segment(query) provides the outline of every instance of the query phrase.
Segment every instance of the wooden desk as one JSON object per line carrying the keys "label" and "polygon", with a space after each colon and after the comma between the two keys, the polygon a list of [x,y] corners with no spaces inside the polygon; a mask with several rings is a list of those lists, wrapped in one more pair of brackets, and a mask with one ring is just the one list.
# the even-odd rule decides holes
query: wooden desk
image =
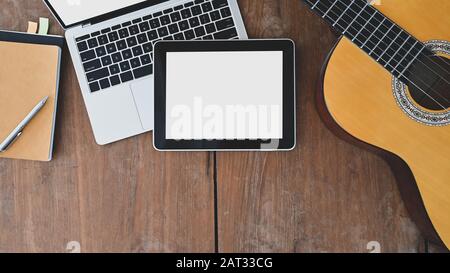
{"label": "wooden desk", "polygon": [[[289,37],[297,43],[298,91],[298,148],[288,153],[160,153],[153,150],[151,133],[104,147],[95,144],[68,50],[64,51],[54,158],[51,163],[0,160],[0,252],[65,252],[68,241],[79,241],[83,252],[259,252],[369,252],[366,248],[369,241],[379,241],[383,252],[418,252],[426,250],[426,243],[405,210],[389,167],[378,157],[341,141],[329,132],[321,122],[314,106],[314,94],[323,61],[336,39],[326,24],[307,10],[298,0],[240,0],[240,5],[250,37],[255,38]],[[39,16],[52,17],[41,0],[17,1],[0,0],[0,28],[25,31],[29,20],[37,21]],[[51,34],[64,34],[57,22],[52,18]]]}

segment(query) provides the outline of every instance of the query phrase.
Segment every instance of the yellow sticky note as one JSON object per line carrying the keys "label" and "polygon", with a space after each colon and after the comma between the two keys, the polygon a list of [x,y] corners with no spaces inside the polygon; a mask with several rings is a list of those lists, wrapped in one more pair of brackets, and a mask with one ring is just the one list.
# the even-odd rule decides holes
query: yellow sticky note
{"label": "yellow sticky note", "polygon": [[38,29],[38,24],[35,22],[29,21],[28,24],[28,28],[27,32],[29,33],[36,34],[36,33]]}
{"label": "yellow sticky note", "polygon": [[38,34],[45,35],[49,34],[48,33],[49,27],[49,19],[47,18],[41,18],[43,17],[39,18],[39,29]]}

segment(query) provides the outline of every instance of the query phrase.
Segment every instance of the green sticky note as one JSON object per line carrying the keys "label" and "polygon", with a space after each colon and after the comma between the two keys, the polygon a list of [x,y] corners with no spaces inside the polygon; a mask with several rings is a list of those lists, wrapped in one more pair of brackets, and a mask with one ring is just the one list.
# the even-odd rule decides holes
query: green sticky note
{"label": "green sticky note", "polygon": [[49,27],[49,19],[47,18],[41,18],[43,17],[39,18],[39,29],[38,34],[45,35],[49,34],[48,33]]}

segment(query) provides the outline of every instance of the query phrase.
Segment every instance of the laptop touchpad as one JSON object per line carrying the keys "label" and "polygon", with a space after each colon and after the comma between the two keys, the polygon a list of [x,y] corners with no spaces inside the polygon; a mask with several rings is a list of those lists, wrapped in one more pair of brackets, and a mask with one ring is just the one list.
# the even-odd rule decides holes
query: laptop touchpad
{"label": "laptop touchpad", "polygon": [[139,114],[144,130],[153,130],[154,126],[154,95],[153,76],[134,83],[131,86],[132,91],[138,110]]}

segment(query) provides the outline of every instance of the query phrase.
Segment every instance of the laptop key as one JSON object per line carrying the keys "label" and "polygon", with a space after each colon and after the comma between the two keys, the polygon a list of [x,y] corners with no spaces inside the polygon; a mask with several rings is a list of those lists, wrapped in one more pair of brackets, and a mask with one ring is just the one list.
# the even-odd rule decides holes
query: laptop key
{"label": "laptop key", "polygon": [[211,35],[206,35],[208,36],[205,36],[201,39],[206,40],[212,40],[215,38]]}
{"label": "laptop key", "polygon": [[139,78],[147,76],[152,74],[153,72],[153,66],[151,65],[145,65],[147,66],[143,66],[134,70],[133,71],[134,76],[136,79]]}
{"label": "laptop key", "polygon": [[154,17],[151,15],[146,15],[148,16],[144,16],[143,19],[144,20],[148,21],[149,20]]}
{"label": "laptop key", "polygon": [[137,25],[133,25],[128,28],[130,33],[130,35],[135,35],[139,33],[139,29]]}
{"label": "laptop key", "polygon": [[132,53],[130,49],[129,49],[122,51],[122,56],[124,60],[126,60],[132,58]]}
{"label": "laptop key", "polygon": [[213,10],[213,8],[210,2],[207,2],[203,4],[202,5],[203,12],[209,12]]}
{"label": "laptop key", "polygon": [[121,26],[119,23],[118,25],[114,25],[112,28],[112,30],[117,30],[121,28]]}
{"label": "laptop key", "polygon": [[203,25],[211,22],[210,18],[208,14],[202,14],[200,17],[200,21],[202,25],[203,23]]}
{"label": "laptop key", "polygon": [[132,36],[134,37],[129,37],[127,40],[128,47],[132,47],[137,45],[137,41],[136,37]]}
{"label": "laptop key", "polygon": [[134,56],[139,56],[143,54],[143,51],[141,46],[139,45],[140,46],[133,47],[132,50]]}
{"label": "laptop key", "polygon": [[88,61],[92,59],[96,58],[96,55],[94,50],[92,49],[93,50],[86,51],[80,54],[81,59],[83,62]]}
{"label": "laptop key", "polygon": [[228,6],[228,1],[226,0],[213,0],[212,2],[214,9],[218,9],[223,7]]}
{"label": "laptop key", "polygon": [[184,6],[183,5],[179,5],[173,8],[175,9],[173,10],[178,11],[184,8]]}
{"label": "laptop key", "polygon": [[120,63],[120,68],[122,72],[124,72],[130,70],[130,65],[128,61],[125,61]]}
{"label": "laptop key", "polygon": [[192,11],[193,16],[197,16],[201,14],[202,12],[201,8],[198,4],[197,6],[195,6],[191,8],[191,13]]}
{"label": "laptop key", "polygon": [[117,85],[121,83],[120,79],[118,75],[116,75],[111,77],[110,76],[110,81],[112,86],[113,86]]}
{"label": "laptop key", "polygon": [[106,55],[106,50],[104,46],[103,46],[96,48],[97,57],[101,57],[105,55]]}
{"label": "laptop key", "polygon": [[175,23],[168,26],[168,27],[170,34],[173,34],[179,32],[179,29],[178,24]]}
{"label": "laptop key", "polygon": [[117,52],[119,53],[116,53],[111,55],[112,57],[112,59],[114,63],[118,63],[118,62],[122,61],[122,57],[121,53]]}
{"label": "laptop key", "polygon": [[104,66],[108,66],[112,64],[112,60],[110,56],[109,55],[104,57],[101,59],[101,61],[103,65]]}
{"label": "laptop key", "polygon": [[100,33],[105,34],[111,32],[111,28],[106,28],[100,31],[102,32]]}
{"label": "laptop key", "polygon": [[77,45],[79,52],[82,52],[88,49],[88,46],[86,42],[84,41],[80,42],[77,44]]}
{"label": "laptop key", "polygon": [[106,49],[109,55],[110,54],[111,54],[117,51],[117,48],[115,44],[113,43],[109,43],[111,44],[106,45]]}
{"label": "laptop key", "polygon": [[102,67],[102,65],[99,59],[94,59],[94,60],[83,63],[84,69],[86,73],[100,68]]}
{"label": "laptop key", "polygon": [[184,40],[184,35],[182,33],[178,33],[174,35],[174,39],[177,40]]}
{"label": "laptop key", "polygon": [[104,45],[108,43],[109,42],[107,37],[106,35],[102,35],[97,38],[99,42],[100,45]]}
{"label": "laptop key", "polygon": [[200,22],[198,17],[193,17],[195,18],[191,18],[189,21],[191,27],[194,28],[200,25]]}
{"label": "laptop key", "polygon": [[151,20],[150,21],[150,25],[152,29],[156,29],[156,28],[160,27],[160,23],[158,19],[156,18]]}
{"label": "laptop key", "polygon": [[136,24],[142,21],[142,18],[138,18],[131,21],[133,22],[131,23]]}
{"label": "laptop key", "polygon": [[234,23],[232,18],[228,18],[220,21],[216,22],[216,26],[219,31],[222,30],[229,28],[234,26]]}
{"label": "laptop key", "polygon": [[135,68],[141,65],[140,60],[139,58],[133,58],[135,59],[131,59],[130,62],[132,68]]}
{"label": "laptop key", "polygon": [[118,33],[119,33],[119,37],[122,39],[127,38],[125,37],[129,37],[129,33],[128,29],[124,28],[125,29],[120,29]]}
{"label": "laptop key", "polygon": [[100,86],[98,82],[96,81],[97,82],[93,82],[89,84],[89,85],[91,92],[95,92],[100,90]]}
{"label": "laptop key", "polygon": [[168,35],[169,35],[169,33],[167,27],[164,26],[164,27],[159,28],[158,31],[159,37],[164,37]]}
{"label": "laptop key", "polygon": [[168,36],[164,38],[162,39],[164,40],[174,40],[173,36]]}
{"label": "laptop key", "polygon": [[149,54],[146,54],[140,57],[142,65],[150,64],[151,62],[151,58]]}
{"label": "laptop key", "polygon": [[209,23],[211,24],[208,24],[205,26],[206,30],[207,33],[210,34],[216,32],[217,30],[214,23]]}
{"label": "laptop key", "polygon": [[120,73],[120,70],[119,65],[115,64],[113,66],[112,64],[109,68],[111,76],[112,75],[114,75]]}
{"label": "laptop key", "polygon": [[168,15],[163,15],[165,16],[160,17],[160,21],[162,26],[163,26],[167,25],[171,23],[170,18]]}
{"label": "laptop key", "polygon": [[194,2],[189,2],[185,4],[184,3],[184,7],[188,8],[186,7],[192,7],[194,4]]}
{"label": "laptop key", "polygon": [[158,37],[158,35],[156,30],[152,30],[152,31],[147,32],[148,39],[151,41],[157,39]]}
{"label": "laptop key", "polygon": [[238,34],[235,28],[232,28],[225,30],[214,34],[214,38],[217,39],[230,39],[235,37],[239,35]]}
{"label": "laptop key", "polygon": [[221,16],[219,11],[214,11],[210,13],[210,16],[212,21],[216,21],[221,19]]}
{"label": "laptop key", "polygon": [[139,24],[139,28],[141,32],[145,32],[151,29],[150,28],[150,27],[148,22],[143,22]]}
{"label": "laptop key", "polygon": [[131,71],[126,71],[128,72],[125,72],[121,74],[120,73],[120,77],[122,82],[123,83],[133,80],[133,75]]}
{"label": "laptop key", "polygon": [[148,42],[150,43],[147,43],[143,45],[143,49],[145,53],[149,53],[149,52],[153,51],[153,46],[152,42]]}
{"label": "laptop key", "polygon": [[177,22],[181,20],[181,15],[178,11],[176,12],[175,12],[170,15],[172,22]]}
{"label": "laptop key", "polygon": [[122,27],[127,27],[131,25],[132,24],[131,21],[126,21],[128,22],[124,22],[122,25]]}
{"label": "laptop key", "polygon": [[159,17],[163,15],[163,13],[164,12],[160,11],[153,14],[154,17]]}
{"label": "laptop key", "polygon": [[119,40],[119,36],[117,32],[118,31],[115,31],[110,33],[109,32],[108,37],[111,42],[115,42],[115,41]]}
{"label": "laptop key", "polygon": [[94,48],[98,46],[98,43],[96,38],[92,38],[87,41],[87,42],[89,46],[89,48]]}
{"label": "laptop key", "polygon": [[201,27],[198,27],[194,30],[197,37],[201,37],[207,34],[206,33],[204,26],[203,28],[203,26],[199,26]]}
{"label": "laptop key", "polygon": [[88,33],[87,35],[86,35],[76,38],[76,42],[78,42],[86,40],[91,37],[90,36]]}
{"label": "laptop key", "polygon": [[96,32],[91,33],[91,37],[96,37],[100,35],[102,33],[100,31],[96,31]]}
{"label": "laptop key", "polygon": [[181,11],[181,15],[183,19],[187,19],[191,17],[192,17],[192,13],[191,13],[190,9],[185,9]]}
{"label": "laptop key", "polygon": [[191,40],[195,38],[195,34],[193,30],[191,29],[186,31],[185,30],[184,35],[186,40]]}
{"label": "laptop key", "polygon": [[179,24],[179,27],[181,31],[185,31],[185,30],[189,29],[189,24],[187,20],[183,20],[185,21],[181,21]]}
{"label": "laptop key", "polygon": [[111,87],[110,83],[108,78],[107,78],[100,80],[100,86],[103,90],[104,89]]}
{"label": "laptop key", "polygon": [[123,50],[127,48],[127,44],[126,44],[125,40],[121,40],[116,43],[118,50]]}
{"label": "laptop key", "polygon": [[220,11],[223,18],[224,18],[228,17],[232,15],[230,8],[227,7],[220,10]]}
{"label": "laptop key", "polygon": [[142,33],[138,35],[137,38],[139,44],[140,44],[144,43],[148,41],[147,35],[144,33]]}
{"label": "laptop key", "polygon": [[105,68],[100,69],[86,74],[89,83],[90,82],[94,81],[110,76],[108,68],[105,67]]}
{"label": "laptop key", "polygon": [[169,8],[163,11],[164,14],[168,14],[172,12],[173,12],[173,8]]}

